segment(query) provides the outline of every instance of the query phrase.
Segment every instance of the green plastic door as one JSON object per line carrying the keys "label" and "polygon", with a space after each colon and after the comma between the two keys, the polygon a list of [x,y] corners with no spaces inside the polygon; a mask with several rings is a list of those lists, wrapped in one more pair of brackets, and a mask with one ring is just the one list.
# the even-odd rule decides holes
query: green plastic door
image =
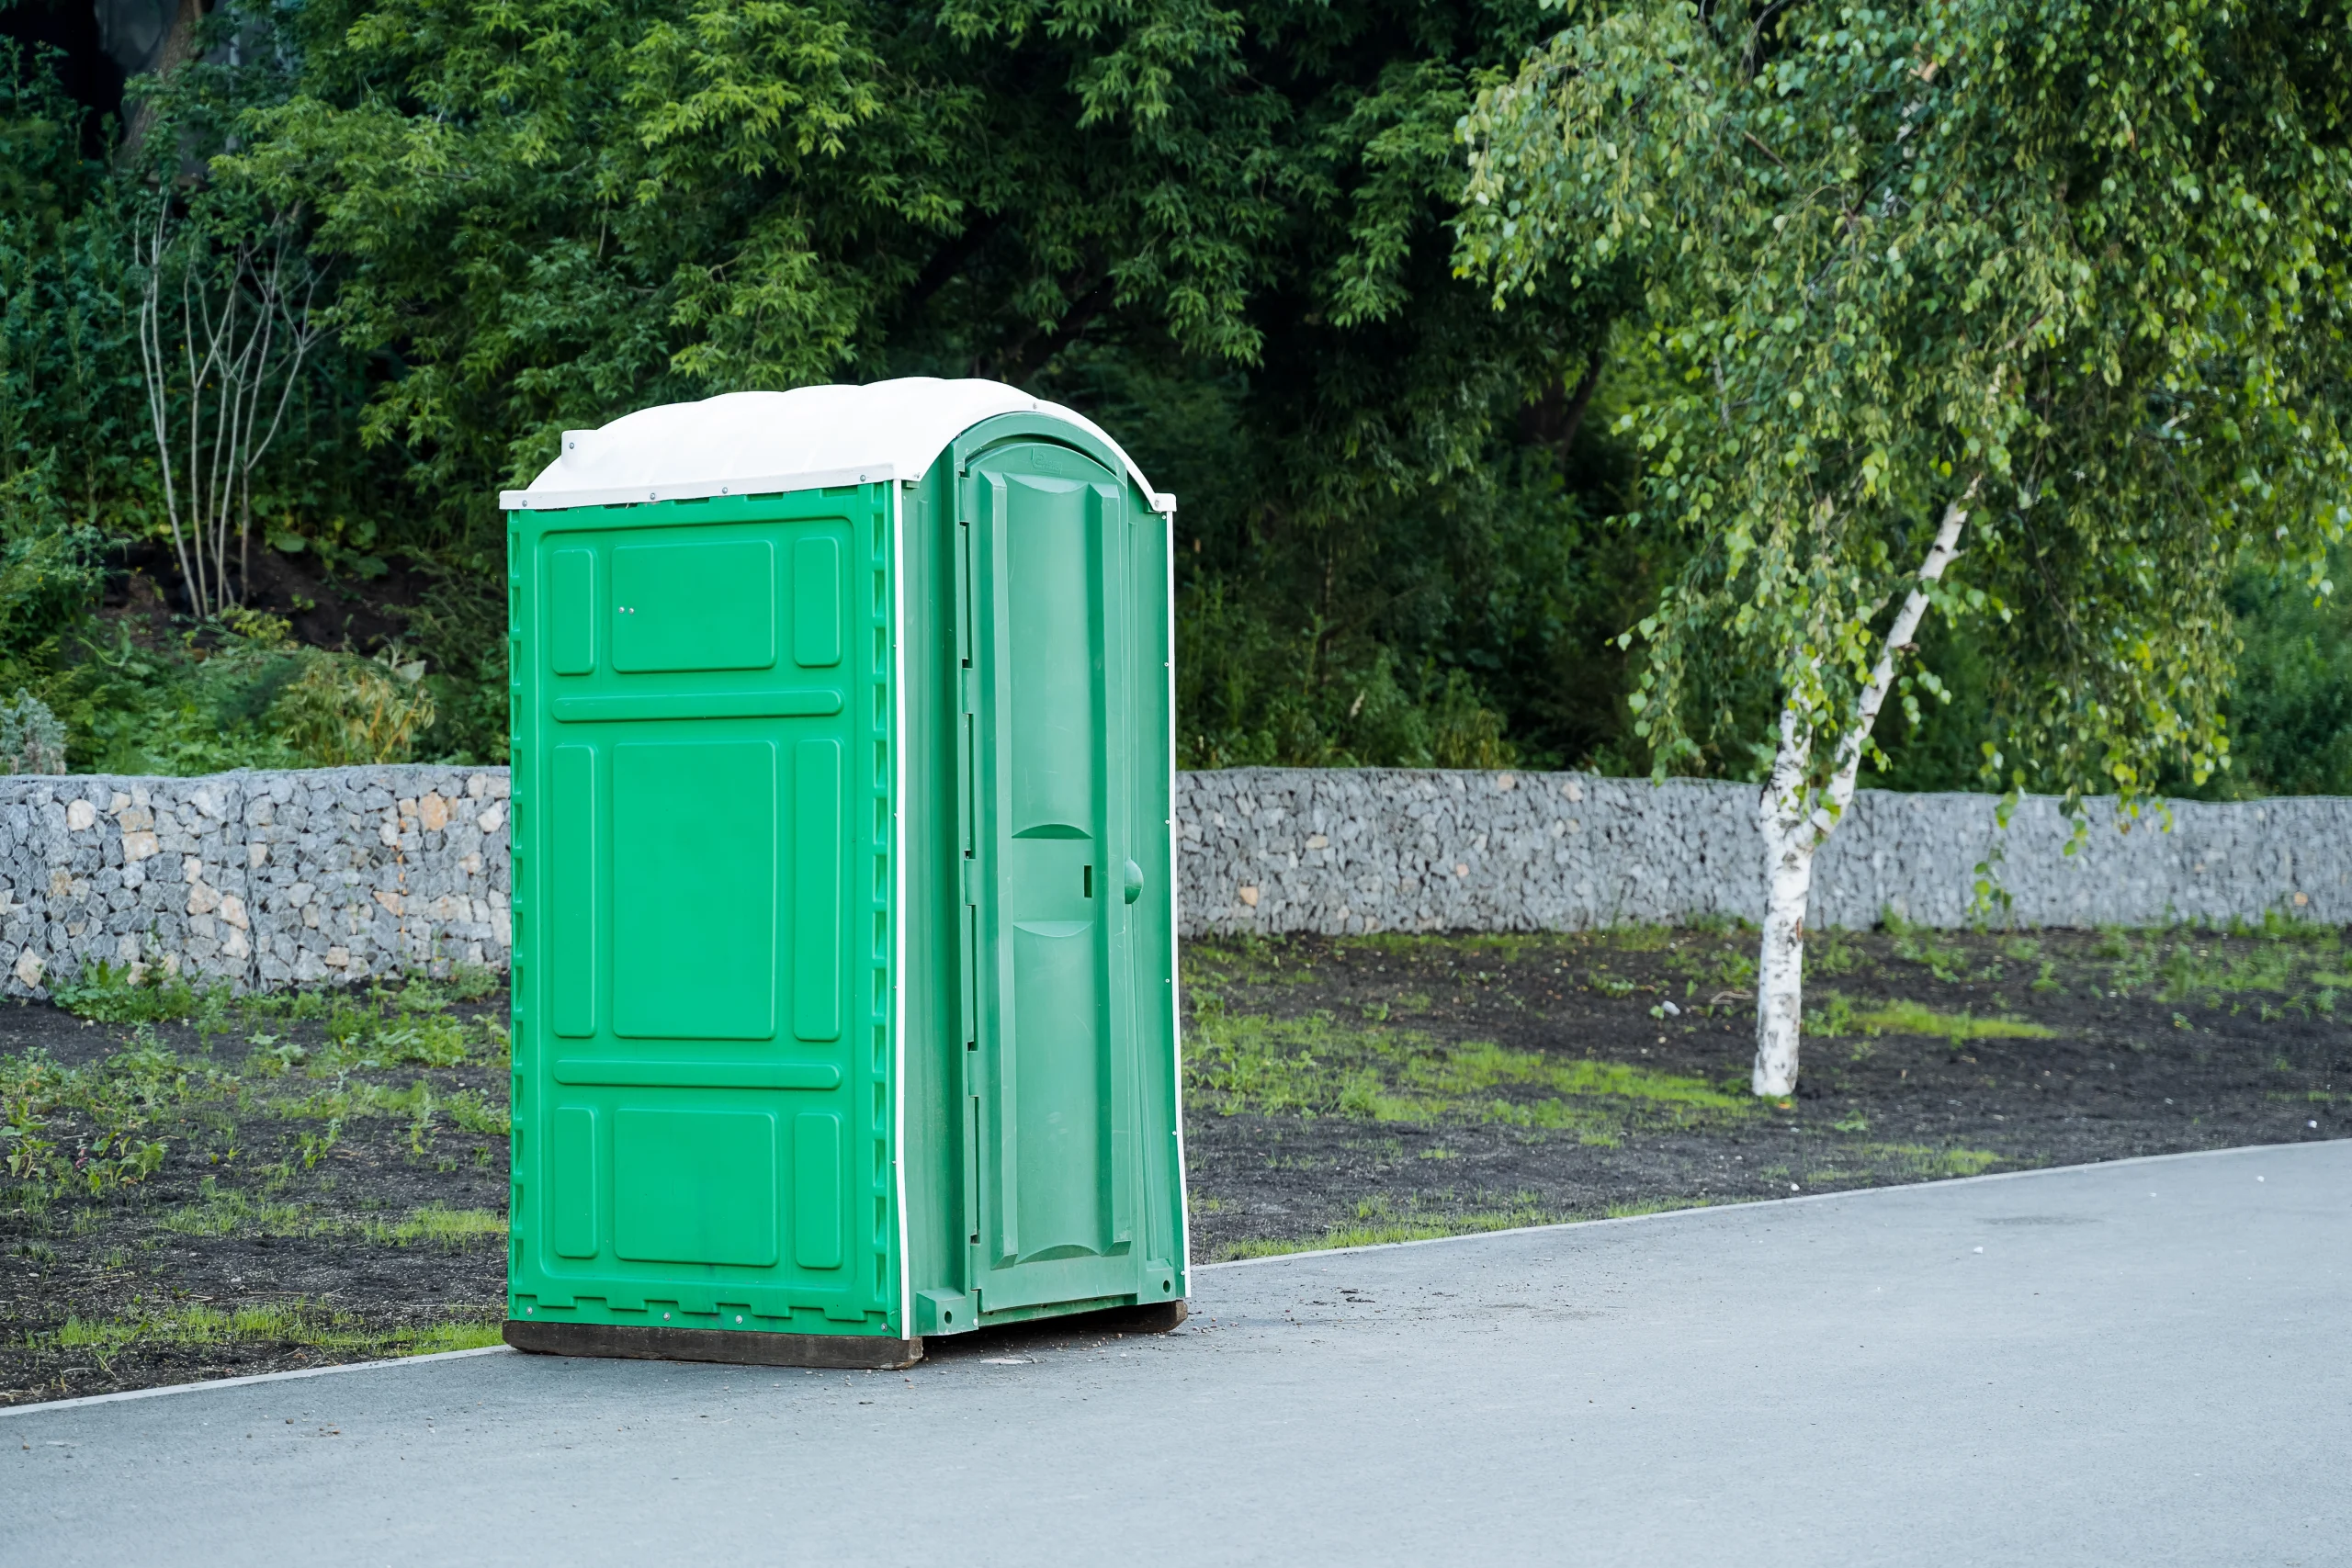
{"label": "green plastic door", "polygon": [[968,615],[966,949],[971,1046],[976,1196],[972,1271],[983,1313],[1136,1293],[1144,1269],[1136,1238],[1138,1066],[1128,901],[1142,886],[1130,779],[1133,637],[1121,588],[1132,568],[1131,499],[1125,479],[1066,446],[1021,442],[984,452],[960,483]]}

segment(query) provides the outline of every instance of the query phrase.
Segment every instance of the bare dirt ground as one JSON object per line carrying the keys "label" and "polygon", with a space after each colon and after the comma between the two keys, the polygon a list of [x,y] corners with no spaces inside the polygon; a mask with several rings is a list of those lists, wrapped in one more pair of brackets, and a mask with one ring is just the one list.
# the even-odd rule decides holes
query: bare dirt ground
{"label": "bare dirt ground", "polygon": [[[1190,944],[1185,953],[1187,1132],[1196,1261],[2222,1145],[2352,1136],[2352,962],[2337,931],[2279,925],[2265,931],[1956,935],[1898,931],[1813,939],[1804,1077],[1791,1100],[1760,1103],[1747,1092],[1753,934],[1653,929],[1541,937],[1450,936]],[[235,1000],[179,987],[95,987],[55,1006],[0,1006],[0,1404],[493,1342],[503,1303],[507,1155],[505,995],[483,976],[387,989]]]}
{"label": "bare dirt ground", "polygon": [[1808,943],[1807,1037],[1798,1094],[1761,1102],[1747,1092],[1752,1051],[1753,933],[1646,930],[1539,937],[1374,938],[1193,945],[1186,954],[1188,1123],[1195,1259],[1413,1236],[2204,1148],[2352,1136],[2352,977],[2337,931],[2283,925],[2257,932],[1818,933]]}

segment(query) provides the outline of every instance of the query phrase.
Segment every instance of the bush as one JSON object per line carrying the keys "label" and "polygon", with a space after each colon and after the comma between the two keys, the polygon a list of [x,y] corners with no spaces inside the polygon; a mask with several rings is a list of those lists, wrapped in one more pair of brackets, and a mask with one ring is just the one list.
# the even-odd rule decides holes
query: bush
{"label": "bush", "polygon": [[272,728],[312,766],[332,766],[406,761],[413,756],[419,733],[433,723],[434,697],[423,682],[424,662],[403,660],[396,649],[373,660],[345,654],[312,653],[306,660],[307,668],[285,688],[268,712]]}
{"label": "bush", "polygon": [[0,773],[61,775],[66,771],[65,728],[45,703],[20,688],[13,703],[0,704]]}

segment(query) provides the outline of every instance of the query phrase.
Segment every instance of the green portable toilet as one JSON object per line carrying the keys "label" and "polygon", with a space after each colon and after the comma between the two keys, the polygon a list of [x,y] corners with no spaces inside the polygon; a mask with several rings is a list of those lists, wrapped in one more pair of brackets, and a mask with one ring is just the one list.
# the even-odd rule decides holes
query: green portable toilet
{"label": "green portable toilet", "polygon": [[562,454],[525,491],[506,492],[512,643],[514,1057],[508,1341],[524,1349],[797,1364],[899,1366],[921,1357],[922,1337],[1054,1314],[1121,1309],[1139,1327],[1181,1321],[1188,1269],[1176,1031],[1170,534],[1173,506],[1094,423],[999,383],[915,378],[659,406],[564,438]]}

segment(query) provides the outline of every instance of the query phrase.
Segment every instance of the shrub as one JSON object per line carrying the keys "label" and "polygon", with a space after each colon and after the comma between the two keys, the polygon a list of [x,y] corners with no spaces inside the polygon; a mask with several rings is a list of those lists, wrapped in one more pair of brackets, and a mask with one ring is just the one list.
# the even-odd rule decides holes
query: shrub
{"label": "shrub", "polygon": [[371,660],[346,654],[320,654],[280,693],[270,711],[271,727],[313,765],[331,766],[404,761],[412,757],[419,733],[432,723],[435,710],[431,692],[423,684],[424,662],[404,660],[396,648]]}

